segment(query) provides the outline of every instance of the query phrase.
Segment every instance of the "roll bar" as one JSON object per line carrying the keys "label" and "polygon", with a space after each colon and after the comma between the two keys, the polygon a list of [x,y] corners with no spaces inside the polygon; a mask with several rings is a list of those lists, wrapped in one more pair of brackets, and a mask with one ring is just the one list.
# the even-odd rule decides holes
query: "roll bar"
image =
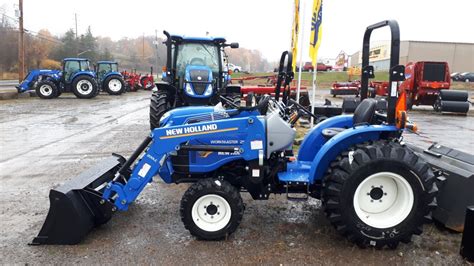
{"label": "roll bar", "polygon": [[389,83],[389,89],[387,97],[387,121],[390,125],[395,123],[395,109],[398,97],[398,81],[402,81],[405,80],[404,69],[404,65],[399,65],[400,45],[400,32],[398,22],[394,20],[385,20],[367,27],[365,32],[363,41],[362,60],[361,85],[361,100],[367,98],[368,92],[369,79],[374,77],[374,67],[369,64],[370,40],[371,34],[373,30],[387,26],[390,27],[391,33],[391,41]]}

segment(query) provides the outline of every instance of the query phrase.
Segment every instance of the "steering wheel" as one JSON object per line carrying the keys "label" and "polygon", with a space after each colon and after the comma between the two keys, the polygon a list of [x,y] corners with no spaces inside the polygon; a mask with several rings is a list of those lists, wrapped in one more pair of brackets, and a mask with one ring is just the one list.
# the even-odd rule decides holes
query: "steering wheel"
{"label": "steering wheel", "polygon": [[201,58],[196,57],[192,59],[191,58],[190,64],[193,65],[205,65],[205,63],[203,59]]}

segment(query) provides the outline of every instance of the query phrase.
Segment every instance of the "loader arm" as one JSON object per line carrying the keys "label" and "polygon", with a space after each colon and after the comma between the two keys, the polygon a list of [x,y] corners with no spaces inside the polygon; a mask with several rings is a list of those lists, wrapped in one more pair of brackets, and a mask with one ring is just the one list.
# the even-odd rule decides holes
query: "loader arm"
{"label": "loader arm", "polygon": [[[154,176],[158,174],[167,184],[172,182],[171,176],[173,172],[172,166],[168,164],[166,159],[169,153],[180,149],[182,145],[189,141],[203,136],[208,137],[212,136],[223,137],[227,133],[240,133],[244,134],[248,137],[235,146],[231,147],[222,145],[214,145],[212,146],[200,145],[194,149],[224,151],[229,152],[230,149],[240,154],[241,158],[247,161],[257,159],[265,153],[264,149],[265,145],[252,145],[252,142],[265,143],[265,130],[263,117],[251,116],[249,117],[205,122],[176,126],[158,128],[154,129],[150,136],[151,140],[148,145],[145,145],[135,152],[136,155],[146,149],[145,153],[138,161],[133,168],[130,177],[120,178],[120,170],[113,182],[108,183],[103,195],[103,199],[112,201],[118,210],[127,210],[129,204],[135,200],[147,184],[151,182]],[[130,158],[127,163],[131,164]]]}

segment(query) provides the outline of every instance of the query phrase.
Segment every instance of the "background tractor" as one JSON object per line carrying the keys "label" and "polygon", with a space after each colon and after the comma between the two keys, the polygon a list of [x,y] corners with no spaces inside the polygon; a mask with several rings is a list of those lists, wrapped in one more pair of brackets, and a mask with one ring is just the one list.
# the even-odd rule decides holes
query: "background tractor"
{"label": "background tractor", "polygon": [[122,74],[118,70],[118,63],[113,61],[98,61],[96,67],[97,81],[100,85],[103,91],[105,91],[111,95],[119,95],[126,91],[126,86]]}
{"label": "background tractor", "polygon": [[62,71],[58,70],[31,70],[26,77],[17,87],[18,92],[21,93],[30,90],[35,90],[38,96],[43,99],[49,99],[56,98],[64,92],[73,92],[77,98],[94,98],[99,92],[99,88],[96,80],[96,76],[93,70],[91,70],[89,60],[81,58],[65,58],[63,61],[63,67]]}
{"label": "background tractor", "polygon": [[225,38],[197,37],[187,37],[175,35],[170,35],[167,31],[163,31],[167,38],[165,42],[167,49],[167,57],[166,66],[163,72],[162,82],[156,83],[157,87],[151,97],[150,108],[150,127],[153,129],[159,126],[159,122],[164,113],[171,109],[181,106],[196,105],[214,105],[221,101],[223,95],[234,97],[233,101],[240,104],[240,86],[233,85],[229,85],[230,77],[228,71],[224,71],[224,47],[238,48],[238,43],[227,44]]}

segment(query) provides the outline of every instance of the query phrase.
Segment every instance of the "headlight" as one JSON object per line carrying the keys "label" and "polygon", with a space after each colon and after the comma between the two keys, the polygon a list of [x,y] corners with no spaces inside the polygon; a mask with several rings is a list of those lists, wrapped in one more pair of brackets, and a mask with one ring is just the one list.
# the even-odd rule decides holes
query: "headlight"
{"label": "headlight", "polygon": [[195,95],[195,94],[192,88],[190,83],[186,83],[185,89],[187,94],[191,95]]}
{"label": "headlight", "polygon": [[207,87],[206,91],[204,93],[205,96],[207,96],[211,95],[213,91],[212,84],[209,84]]}

